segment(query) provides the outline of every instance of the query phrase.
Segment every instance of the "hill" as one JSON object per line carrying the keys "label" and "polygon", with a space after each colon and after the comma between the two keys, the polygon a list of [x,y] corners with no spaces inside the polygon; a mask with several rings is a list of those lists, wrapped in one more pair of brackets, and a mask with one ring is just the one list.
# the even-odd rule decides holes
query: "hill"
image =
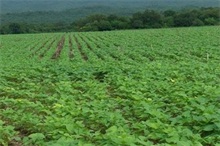
{"label": "hill", "polygon": [[143,9],[149,8],[164,9],[173,8],[194,7],[208,7],[220,5],[220,1],[218,0],[183,0],[185,1],[179,0],[107,0],[109,1],[101,0],[37,0],[39,1],[33,0],[1,0],[1,13],[9,13],[33,11],[62,11],[68,9],[84,8],[89,7],[103,6],[107,6],[113,8],[120,9],[122,12],[124,8],[131,10],[138,9],[138,10]]}
{"label": "hill", "polygon": [[85,17],[92,14],[114,14],[122,16],[130,16],[134,13],[138,11],[143,11],[146,9],[155,9],[161,11],[161,10],[174,9],[176,10],[186,8],[207,7],[214,6],[218,6],[220,1],[218,0],[188,0],[184,1],[176,0],[132,0],[112,0],[108,1],[98,0],[54,0],[41,0],[37,1],[33,0],[1,0],[1,25],[7,24],[12,22],[33,24],[52,23],[60,23],[58,22],[66,23],[70,23]]}

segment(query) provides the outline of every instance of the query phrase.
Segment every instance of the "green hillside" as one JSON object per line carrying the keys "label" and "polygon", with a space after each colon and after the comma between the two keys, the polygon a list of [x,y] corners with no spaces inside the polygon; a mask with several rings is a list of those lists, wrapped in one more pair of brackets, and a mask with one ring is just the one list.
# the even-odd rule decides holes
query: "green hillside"
{"label": "green hillside", "polygon": [[152,9],[160,11],[165,10],[171,9],[176,10],[180,10],[188,8],[213,7],[220,6],[219,0],[188,0],[184,1],[176,0],[119,0],[112,0],[108,1],[102,0],[37,0],[39,1],[33,0],[1,0],[1,9],[0,13],[1,17],[1,25],[7,24],[13,22],[37,24],[46,23],[57,23],[61,22],[66,23],[72,23],[72,22],[93,14],[115,14],[121,16],[131,16],[133,13],[146,10],[147,9]]}
{"label": "green hillside", "polygon": [[181,1],[183,0],[110,0],[106,1],[104,0],[36,0],[1,0],[1,13],[25,12],[28,11],[60,11],[68,9],[73,9],[86,7],[101,6],[107,6],[112,8],[121,9],[121,11],[125,11],[122,9],[126,8],[130,10],[137,10],[135,11],[145,8],[143,9],[150,8],[163,9],[174,8],[176,9],[186,7],[208,7],[219,6],[220,2],[219,0],[187,0]]}

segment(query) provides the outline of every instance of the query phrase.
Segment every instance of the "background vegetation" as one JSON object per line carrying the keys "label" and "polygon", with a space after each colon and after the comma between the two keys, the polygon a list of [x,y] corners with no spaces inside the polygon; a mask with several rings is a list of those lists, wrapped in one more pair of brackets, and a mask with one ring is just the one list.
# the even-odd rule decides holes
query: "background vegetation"
{"label": "background vegetation", "polygon": [[[147,8],[150,9],[157,9],[161,10],[170,9],[177,9],[197,7],[213,7],[219,5],[219,0],[164,0],[110,0],[106,1],[102,0],[36,0],[1,0],[1,13],[5,14],[8,13],[30,12],[43,11],[53,11],[57,12],[66,11],[67,9],[72,10],[73,13],[71,15],[77,16],[83,13],[90,8],[94,8],[92,12],[93,12],[97,13],[96,8],[98,7],[102,7],[102,11],[106,13],[107,12],[118,14],[130,14],[137,11],[144,10]],[[80,13],[74,12],[77,8]],[[88,10],[86,15],[90,15],[89,14]],[[116,10],[118,11],[113,11]]]}
{"label": "background vegetation", "polygon": [[[196,9],[188,9],[180,11],[170,10],[166,10],[161,12],[157,10],[152,10],[148,9],[142,12],[138,12],[134,13],[130,16],[122,16],[114,14],[110,14],[106,15],[102,14],[96,14],[90,15],[84,18],[74,21],[71,23],[62,22],[62,21],[56,23],[49,19],[47,23],[42,22],[41,24],[36,23],[35,24],[33,20],[32,23],[24,23],[14,22],[8,23],[1,25],[0,32],[2,34],[11,34],[28,33],[51,32],[79,31],[105,31],[127,29],[140,29],[147,28],[182,27],[196,26],[213,25],[219,25],[220,19],[220,8],[202,8]],[[34,12],[41,17],[41,14],[48,14],[47,18],[52,18],[55,12]]]}

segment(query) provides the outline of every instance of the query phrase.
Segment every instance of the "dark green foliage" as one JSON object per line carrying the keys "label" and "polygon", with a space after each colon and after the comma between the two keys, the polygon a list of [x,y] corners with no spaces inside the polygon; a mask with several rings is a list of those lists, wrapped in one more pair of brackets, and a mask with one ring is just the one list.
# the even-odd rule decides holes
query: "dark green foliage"
{"label": "dark green foliage", "polygon": [[146,10],[142,15],[142,20],[145,27],[146,28],[152,28],[157,27],[161,24],[162,20],[161,18],[161,14],[153,10]]}
{"label": "dark green foliage", "polygon": [[[73,21],[69,18],[68,11],[66,11],[65,15],[61,15],[63,19],[59,19],[56,21],[51,20],[51,18],[55,17],[60,14],[63,14],[60,12],[40,12],[34,13],[37,17],[41,18],[40,21],[42,24],[35,22],[35,20],[30,19],[31,22],[27,23],[10,23],[3,25],[1,25],[0,30],[0,34],[6,34],[13,33],[11,34],[26,33],[49,32],[56,32],[79,31],[105,31],[127,29],[133,29],[152,28],[175,27],[203,26],[206,25],[220,25],[220,8],[201,8],[199,9],[188,9],[180,11],[168,10],[161,12],[154,10],[146,10],[142,12],[133,13],[130,17],[128,16],[120,16],[113,14],[106,15],[102,14],[93,14],[84,18],[76,20],[70,24],[70,22],[66,22],[66,20]],[[17,14],[24,20],[23,13]],[[31,19],[33,13],[30,13]],[[11,16],[11,14],[7,14],[5,15]],[[45,22],[46,19],[49,22]],[[29,16],[26,17],[29,18]]]}
{"label": "dark green foliage", "polygon": [[54,0],[1,0],[1,13],[7,13],[35,11],[62,11],[68,9],[72,9],[77,11],[75,11],[76,17],[77,17],[81,15],[81,13],[76,14],[79,9],[82,13],[86,12],[87,15],[90,14],[89,9],[94,9],[101,8],[101,9],[104,13],[109,12],[117,12],[117,14],[134,12],[138,10],[143,10],[147,8],[158,9],[163,9],[163,10],[168,8],[173,9],[178,9],[188,7],[186,8],[199,7],[211,7],[219,5],[219,0],[107,0]]}
{"label": "dark green foliage", "polygon": [[172,17],[176,15],[176,11],[172,10],[167,10],[163,12],[163,15],[166,17]]}
{"label": "dark green foliage", "polygon": [[22,29],[20,25],[21,24],[13,23],[9,25],[9,30],[11,30],[11,33],[16,34],[22,33]]}

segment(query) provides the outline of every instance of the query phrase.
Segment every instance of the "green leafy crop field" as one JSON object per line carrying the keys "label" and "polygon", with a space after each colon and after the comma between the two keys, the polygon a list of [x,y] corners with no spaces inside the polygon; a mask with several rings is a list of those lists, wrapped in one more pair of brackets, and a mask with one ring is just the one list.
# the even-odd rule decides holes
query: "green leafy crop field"
{"label": "green leafy crop field", "polygon": [[162,146],[220,146],[220,140],[220,26],[213,27],[200,27],[184,28],[137,30],[116,31],[108,32],[64,33],[8,35],[1,35],[0,54],[0,145],[7,146],[93,146],[149,146],[153,145]]}

